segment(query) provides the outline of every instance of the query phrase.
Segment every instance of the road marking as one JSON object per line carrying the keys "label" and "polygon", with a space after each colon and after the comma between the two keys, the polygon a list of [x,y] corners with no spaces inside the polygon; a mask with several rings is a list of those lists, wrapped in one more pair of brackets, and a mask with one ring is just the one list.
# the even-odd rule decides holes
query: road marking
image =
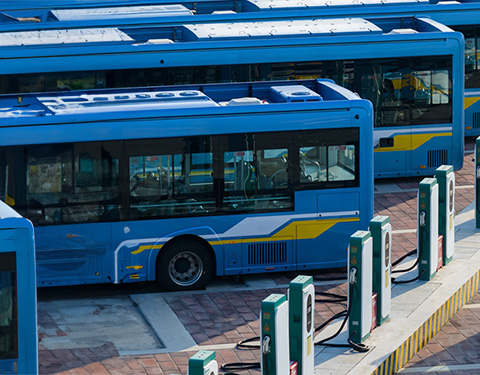
{"label": "road marking", "polygon": [[392,230],[392,234],[401,234],[416,233],[417,231],[417,229],[406,229],[404,230]]}
{"label": "road marking", "polygon": [[444,372],[448,372],[464,370],[476,370],[480,369],[480,364],[466,364],[462,365],[446,365],[417,367],[411,367],[399,370],[399,374],[416,373],[427,373]]}
{"label": "road marking", "polygon": [[464,307],[464,308],[469,309],[480,309],[480,304],[466,304]]}

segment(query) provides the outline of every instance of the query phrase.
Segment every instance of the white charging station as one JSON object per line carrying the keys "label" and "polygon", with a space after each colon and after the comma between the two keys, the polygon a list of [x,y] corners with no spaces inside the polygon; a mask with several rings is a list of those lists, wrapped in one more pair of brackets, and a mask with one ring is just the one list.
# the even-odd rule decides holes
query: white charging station
{"label": "white charging station", "polygon": [[301,275],[292,280],[289,285],[288,297],[289,307],[289,328],[290,350],[290,361],[297,361],[297,375],[310,375],[314,373],[314,319],[315,291],[312,277]]}
{"label": "white charging station", "polygon": [[377,216],[370,221],[370,230],[373,240],[373,292],[377,294],[377,309],[376,320],[378,327],[388,319],[391,309],[391,255],[392,233],[392,228],[389,216]]}
{"label": "white charging station", "polygon": [[289,340],[289,333],[288,324],[289,320],[288,303],[285,295],[277,294],[272,294],[263,300],[261,304],[260,325],[261,323],[261,369],[262,375],[289,375],[290,371]]}
{"label": "white charging station", "polygon": [[218,375],[218,364],[216,360],[216,353],[213,351],[199,351],[193,356],[189,359],[187,375]]}
{"label": "white charging station", "polygon": [[425,178],[419,183],[418,198],[417,242],[419,262],[418,266],[419,280],[431,280],[435,275],[437,270],[439,254],[438,251],[438,215],[439,191],[436,178]]}
{"label": "white charging station", "polygon": [[444,265],[448,264],[452,259],[454,254],[455,240],[455,176],[453,166],[447,165],[443,165],[437,168],[435,175],[439,186],[439,235],[443,236],[442,248],[443,248],[442,260]]}
{"label": "white charging station", "polygon": [[373,240],[369,231],[357,231],[351,236],[348,254],[348,269],[349,275],[348,304],[350,311],[348,323],[349,331],[349,339],[355,343],[359,344],[370,335],[372,324],[372,266]]}

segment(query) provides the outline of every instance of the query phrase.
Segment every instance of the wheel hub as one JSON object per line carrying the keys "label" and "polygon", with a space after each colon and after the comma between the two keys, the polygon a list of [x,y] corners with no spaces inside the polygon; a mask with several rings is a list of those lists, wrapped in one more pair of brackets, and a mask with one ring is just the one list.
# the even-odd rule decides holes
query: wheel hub
{"label": "wheel hub", "polygon": [[181,286],[188,286],[192,285],[202,276],[203,272],[203,264],[200,258],[195,254],[191,252],[185,251],[187,252],[182,252],[174,256],[171,260],[168,268],[170,275],[171,279],[177,284]]}

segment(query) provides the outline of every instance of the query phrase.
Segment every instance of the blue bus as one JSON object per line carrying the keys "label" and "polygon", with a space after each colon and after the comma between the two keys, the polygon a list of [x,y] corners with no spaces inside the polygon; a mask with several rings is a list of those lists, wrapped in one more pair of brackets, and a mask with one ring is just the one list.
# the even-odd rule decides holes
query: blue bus
{"label": "blue bus", "polygon": [[137,89],[17,96],[1,98],[0,149],[0,197],[34,223],[37,257],[37,286],[47,286],[98,283],[121,283],[156,280],[172,291],[203,287],[212,276],[317,269],[345,266],[348,237],[356,230],[367,227],[373,213],[373,113],[371,103],[328,80],[247,83]]}
{"label": "blue bus", "polygon": [[36,289],[35,265],[34,232],[31,222],[22,217],[4,202],[0,202],[0,373],[5,375],[26,374],[38,374],[38,355]]}
{"label": "blue bus", "polygon": [[37,4],[29,4],[25,2],[8,2],[0,15],[0,31],[70,28],[117,26],[123,27],[137,25],[149,26],[170,25],[181,25],[187,23],[203,23],[289,20],[298,19],[356,17],[404,17],[414,15],[418,17],[428,17],[462,33],[465,38],[465,136],[480,136],[480,38],[480,1],[476,0],[445,1],[411,0],[372,0],[359,2],[355,0],[338,2],[325,0],[296,2],[285,0],[240,0],[235,2],[224,0],[207,0],[174,2],[149,0],[132,2],[128,5],[124,2],[97,1],[87,2],[56,2]]}
{"label": "blue bus", "polygon": [[464,77],[464,36],[434,21],[418,18],[380,18],[372,20],[344,19],[236,23],[200,24],[177,26],[95,29],[53,30],[0,34],[0,94],[22,94],[26,92],[59,91],[126,87],[329,78],[373,103],[375,111],[375,178],[384,178],[432,174],[439,165],[448,164],[459,170],[463,163],[464,113],[463,109]]}

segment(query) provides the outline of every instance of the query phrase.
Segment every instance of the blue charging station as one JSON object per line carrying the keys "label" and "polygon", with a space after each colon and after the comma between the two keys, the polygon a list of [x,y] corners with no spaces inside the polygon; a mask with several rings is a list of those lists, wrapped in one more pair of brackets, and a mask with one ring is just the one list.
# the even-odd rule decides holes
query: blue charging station
{"label": "blue charging station", "polygon": [[36,284],[34,240],[33,226],[30,221],[22,217],[7,205],[0,201],[0,375],[27,374],[38,374],[38,350],[37,319]]}

